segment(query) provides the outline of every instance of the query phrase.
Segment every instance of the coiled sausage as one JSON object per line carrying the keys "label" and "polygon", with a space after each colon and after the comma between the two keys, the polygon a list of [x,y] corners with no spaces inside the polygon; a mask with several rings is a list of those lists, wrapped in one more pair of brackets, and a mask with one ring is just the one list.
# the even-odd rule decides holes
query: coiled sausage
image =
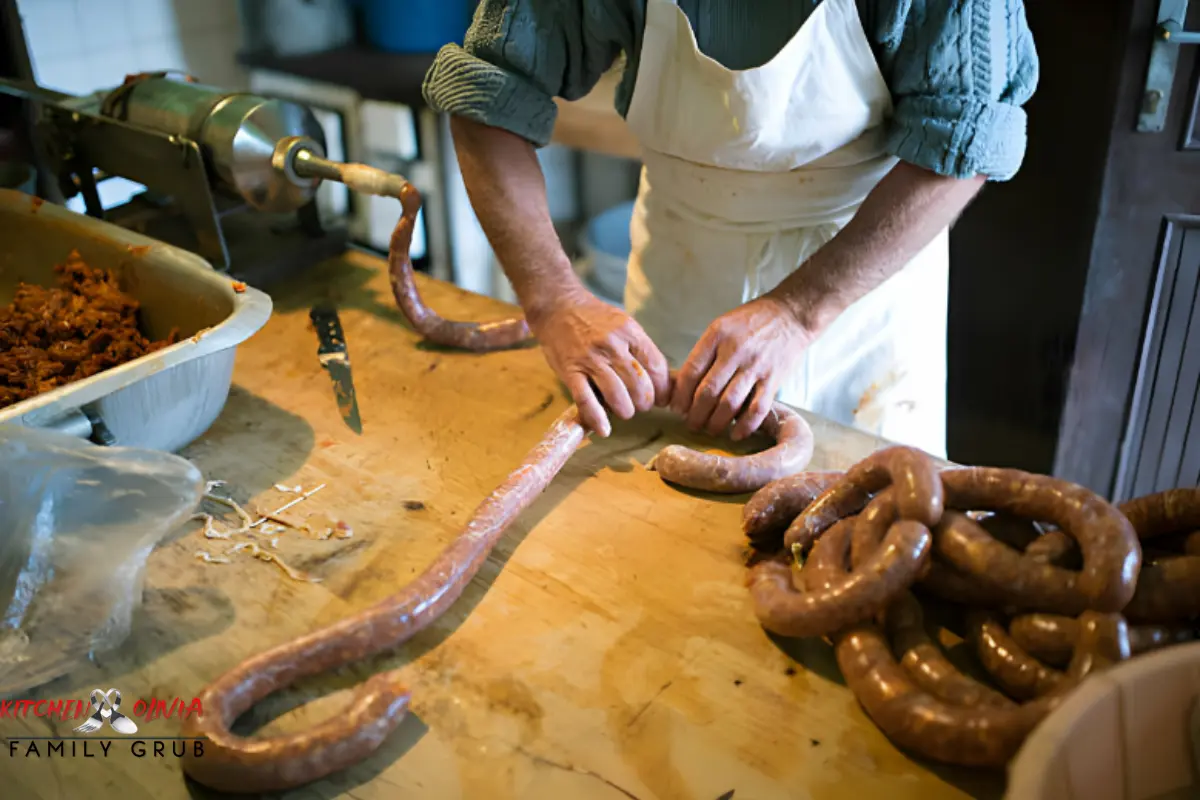
{"label": "coiled sausage", "polygon": [[[1129,619],[1136,622],[1183,622],[1200,617],[1200,556],[1180,555],[1144,565],[1136,591],[1125,612]],[[1120,509],[1143,541],[1191,532],[1200,526],[1200,487],[1169,490],[1134,499],[1121,505]]]}
{"label": "coiled sausage", "polygon": [[767,484],[752,496],[743,509],[742,522],[744,534],[756,548],[769,552],[777,550],[783,545],[783,534],[792,521],[822,494],[844,476],[843,472],[803,472],[775,480]]}
{"label": "coiled sausage", "polygon": [[[891,526],[879,547],[857,567],[838,575],[828,572],[823,586],[818,586],[810,580],[805,581],[807,591],[798,591],[793,584],[790,568],[779,560],[764,561],[751,568],[749,584],[756,615],[763,627],[779,635],[798,637],[825,636],[879,613],[893,600],[914,583],[929,552],[932,537],[924,526],[912,520],[901,520]],[[818,563],[845,564],[848,558],[854,519],[840,520],[821,537],[805,570]]]}
{"label": "coiled sausage", "polygon": [[1027,652],[1011,637],[999,618],[987,612],[975,611],[968,614],[968,624],[980,661],[986,670],[1008,695],[1019,700],[1027,700],[1046,695],[1060,687],[1064,679],[1063,674],[1041,663]]}
{"label": "coiled sausage", "polygon": [[894,499],[900,517],[919,523],[927,528],[936,524],[940,518],[943,506],[943,490],[936,465],[930,457],[915,448],[895,446],[877,451],[854,465],[843,478],[814,502],[794,521],[785,534],[784,543],[787,548],[806,550],[836,521],[861,511],[872,495],[889,486],[895,490]]}
{"label": "coiled sausage", "polygon": [[1014,706],[1014,702],[991,688],[959,671],[925,632],[921,605],[911,593],[905,592],[886,611],[886,625],[893,652],[898,654],[901,666],[916,685],[939,700],[954,706],[987,706],[1010,709]]}
{"label": "coiled sausage", "polygon": [[942,471],[946,507],[965,511],[984,509],[1002,511],[1025,518],[1053,523],[1077,541],[1085,558],[1082,571],[1071,571],[1038,562],[1016,552],[992,538],[964,514],[957,514],[935,529],[935,548],[939,557],[982,585],[1003,593],[1014,607],[1073,615],[1089,610],[1116,612],[1124,608],[1136,590],[1142,550],[1131,524],[1119,511],[1083,487],[1060,480],[1010,469],[963,468]]}
{"label": "coiled sausage", "polygon": [[1014,707],[953,706],[918,688],[898,664],[880,628],[869,622],[854,626],[835,637],[835,651],[839,667],[849,687],[874,723],[898,746],[934,760],[966,766],[1001,767],[1011,759],[1033,728],[1060,703],[1066,691],[1086,675],[1129,657],[1129,649],[1124,621],[1117,615],[1087,613],[1080,638],[1066,680],[1057,692]]}
{"label": "coiled sausage", "polygon": [[[1056,667],[1067,666],[1079,634],[1079,621],[1073,618],[1059,615],[1033,613],[1014,617],[1009,624],[1009,634],[1016,643],[1033,657]],[[1135,655],[1179,643],[1196,639],[1196,631],[1189,626],[1131,625],[1128,630],[1131,653]]]}
{"label": "coiled sausage", "polygon": [[699,452],[679,445],[666,446],[649,465],[668,482],[696,490],[727,494],[757,491],[773,481],[804,469],[812,458],[814,447],[813,433],[807,422],[797,412],[777,402],[763,422],[761,430],[776,441],[775,445],[759,453],[738,457]]}

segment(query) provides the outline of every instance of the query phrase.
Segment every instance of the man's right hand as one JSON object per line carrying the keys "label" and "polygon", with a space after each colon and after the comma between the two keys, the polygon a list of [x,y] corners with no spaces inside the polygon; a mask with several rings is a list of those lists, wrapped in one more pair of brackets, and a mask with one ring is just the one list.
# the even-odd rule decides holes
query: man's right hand
{"label": "man's right hand", "polygon": [[579,409],[582,423],[599,436],[607,437],[612,429],[604,406],[621,419],[629,419],[636,413],[669,404],[671,387],[667,361],[638,323],[623,311],[603,302],[585,289],[564,294],[536,313],[530,315],[528,321],[551,367],[567,387]]}

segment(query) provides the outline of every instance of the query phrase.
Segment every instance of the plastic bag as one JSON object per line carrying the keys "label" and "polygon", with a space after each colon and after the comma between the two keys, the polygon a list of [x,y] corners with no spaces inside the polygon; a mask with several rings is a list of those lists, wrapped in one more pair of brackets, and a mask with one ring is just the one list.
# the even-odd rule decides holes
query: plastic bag
{"label": "plastic bag", "polygon": [[129,634],[134,611],[141,602],[145,562],[155,545],[193,513],[202,499],[205,484],[199,469],[180,457],[150,450],[102,447],[66,434],[16,426],[0,427],[0,697],[32,688],[68,672],[83,659],[121,644]]}

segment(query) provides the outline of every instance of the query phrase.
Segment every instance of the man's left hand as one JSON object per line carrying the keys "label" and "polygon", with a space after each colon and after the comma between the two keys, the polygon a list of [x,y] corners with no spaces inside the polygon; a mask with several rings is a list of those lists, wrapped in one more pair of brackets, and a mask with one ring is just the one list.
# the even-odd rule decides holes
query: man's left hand
{"label": "man's left hand", "polygon": [[736,420],[732,433],[733,440],[741,440],[754,433],[766,418],[784,380],[797,369],[813,337],[780,299],[765,295],[730,311],[711,323],[678,373],[671,391],[671,408],[684,417],[692,430],[704,429],[711,435],[719,435]]}

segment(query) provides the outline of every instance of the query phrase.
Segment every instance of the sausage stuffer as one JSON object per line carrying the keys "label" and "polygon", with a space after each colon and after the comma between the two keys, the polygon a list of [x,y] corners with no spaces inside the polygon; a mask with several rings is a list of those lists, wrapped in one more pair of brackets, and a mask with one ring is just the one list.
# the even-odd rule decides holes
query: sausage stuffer
{"label": "sausage stuffer", "polygon": [[[81,194],[89,214],[198,253],[215,267],[256,285],[296,273],[300,268],[343,252],[348,241],[344,227],[322,224],[314,197],[321,180],[345,181],[342,164],[326,159],[324,133],[311,110],[296,103],[202,85],[187,75],[161,72],[130,75],[120,87],[86,96],[66,95],[31,84],[0,80],[0,92],[16,95],[39,104],[38,125],[46,155],[65,199]],[[145,185],[148,190],[124,205],[106,210],[101,205],[96,183],[114,175]],[[358,166],[356,176],[373,172],[372,189],[392,190],[386,173]]]}

